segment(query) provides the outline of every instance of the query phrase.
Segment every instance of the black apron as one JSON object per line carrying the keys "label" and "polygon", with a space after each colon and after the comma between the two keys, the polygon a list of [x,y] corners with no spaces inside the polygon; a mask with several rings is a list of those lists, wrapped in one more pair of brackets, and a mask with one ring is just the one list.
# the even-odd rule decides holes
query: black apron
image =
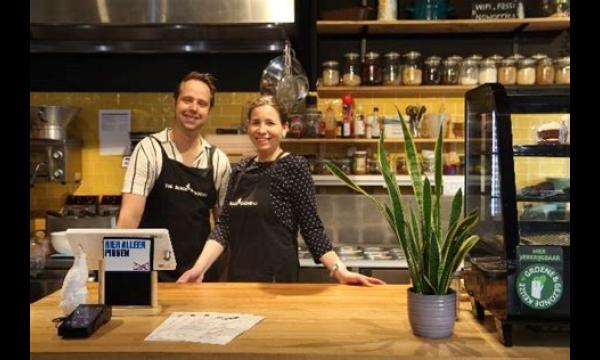
{"label": "black apron", "polygon": [[[146,200],[143,216],[139,228],[168,228],[177,264],[176,270],[170,271],[158,271],[159,281],[174,282],[187,270],[192,267],[200,254],[210,233],[210,210],[216,205],[217,195],[213,179],[213,173],[212,160],[215,147],[211,147],[208,156],[208,168],[202,169],[189,167],[168,157],[158,139],[151,137],[158,142],[162,154],[163,162],[161,172]],[[213,266],[206,274],[203,281],[218,281],[219,269]]]}
{"label": "black apron", "polygon": [[273,166],[281,156],[283,152],[277,158],[263,174],[250,174],[246,173],[249,166],[253,163],[254,159],[250,161],[238,176],[229,201],[230,255],[228,274],[228,281],[245,282],[297,282],[299,268],[297,234],[292,233],[275,215],[271,201],[270,194],[272,171]]}

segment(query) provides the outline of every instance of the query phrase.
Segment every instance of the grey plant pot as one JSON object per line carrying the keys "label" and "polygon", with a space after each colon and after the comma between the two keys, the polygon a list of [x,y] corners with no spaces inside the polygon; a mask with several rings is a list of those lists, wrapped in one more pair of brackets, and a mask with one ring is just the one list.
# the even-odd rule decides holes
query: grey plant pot
{"label": "grey plant pot", "polygon": [[414,293],[410,287],[408,290],[408,307],[409,319],[412,330],[415,335],[428,338],[445,338],[451,336],[453,332],[456,315],[456,295],[453,289],[449,289],[449,294],[445,295],[425,295]]}

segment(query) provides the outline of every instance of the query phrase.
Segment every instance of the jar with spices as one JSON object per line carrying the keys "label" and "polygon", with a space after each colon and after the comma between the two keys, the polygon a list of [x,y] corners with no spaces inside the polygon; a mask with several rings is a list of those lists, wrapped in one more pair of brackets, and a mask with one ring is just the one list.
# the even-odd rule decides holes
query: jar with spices
{"label": "jar with spices", "polygon": [[398,155],[395,160],[395,170],[396,174],[403,175],[404,175],[408,174],[408,170],[405,157],[403,156]]}
{"label": "jar with spices", "polygon": [[482,56],[478,54],[474,54],[466,58],[466,60],[470,60],[468,59],[474,60],[478,66],[483,59],[483,56]]}
{"label": "jar with spices", "polygon": [[479,84],[492,83],[497,83],[497,70],[495,61],[492,59],[487,59],[480,62],[479,73]]}
{"label": "jar with spices", "polygon": [[555,75],[554,66],[552,59],[548,57],[541,59],[537,62],[536,71],[536,84],[553,84]]}
{"label": "jar with spices", "polygon": [[555,62],[555,84],[570,84],[570,56],[566,56],[558,59]]}
{"label": "jar with spices", "polygon": [[462,62],[461,67],[460,73],[460,77],[459,81],[461,85],[474,85],[478,84],[479,76],[478,60],[472,58],[468,58]]}
{"label": "jar with spices", "polygon": [[541,53],[537,53],[529,57],[535,60],[536,64],[541,60],[548,57],[546,54]]}
{"label": "jar with spices", "polygon": [[517,77],[517,73],[516,64],[515,60],[511,58],[507,58],[502,60],[500,65],[498,69],[498,82],[504,85],[512,85],[516,84]]}
{"label": "jar with spices", "polygon": [[494,54],[487,58],[494,61],[496,65],[496,67],[500,67],[499,66],[501,62],[504,58],[503,56],[498,54]]}
{"label": "jar with spices", "polygon": [[352,173],[356,175],[365,175],[367,172],[367,151],[361,150],[357,150],[356,152],[355,150],[352,160]]}
{"label": "jar with spices", "polygon": [[399,60],[400,54],[396,52],[389,52],[384,55],[384,63],[382,72],[383,74],[383,85],[392,86],[400,85],[401,80],[400,75],[400,71]]}
{"label": "jar with spices", "polygon": [[430,56],[425,60],[424,71],[425,72],[424,77],[424,84],[431,85],[439,85],[441,82],[441,58],[437,56]]}
{"label": "jar with spices", "polygon": [[373,156],[367,159],[367,170],[368,174],[381,174],[381,171],[380,171],[378,162],[375,156]]}
{"label": "jar with spices", "polygon": [[457,85],[459,81],[459,62],[454,58],[448,58],[443,61],[443,68],[441,82],[445,85]]}
{"label": "jar with spices", "polygon": [[362,67],[362,72],[361,83],[364,85],[382,85],[382,75],[381,66],[379,60],[379,54],[374,52],[369,52],[365,54],[365,61]]}
{"label": "jar with spices", "polygon": [[340,80],[339,65],[338,61],[331,60],[323,63],[322,66],[322,80],[324,86],[337,86]]}
{"label": "jar with spices", "polygon": [[530,58],[525,58],[518,61],[517,76],[517,84],[522,85],[530,85],[535,84],[536,80],[535,60]]}
{"label": "jar with spices", "polygon": [[420,61],[421,54],[415,51],[411,51],[403,56],[404,58],[404,64],[402,68],[402,80],[404,85],[420,85],[422,82],[422,73]]}
{"label": "jar with spices", "polygon": [[352,158],[341,157],[333,161],[346,175],[351,175],[352,171],[352,162],[353,162]]}
{"label": "jar with spices", "polygon": [[343,72],[342,81],[343,86],[357,86],[361,84],[360,69],[360,57],[358,53],[351,52],[344,54],[345,60],[345,64]]}

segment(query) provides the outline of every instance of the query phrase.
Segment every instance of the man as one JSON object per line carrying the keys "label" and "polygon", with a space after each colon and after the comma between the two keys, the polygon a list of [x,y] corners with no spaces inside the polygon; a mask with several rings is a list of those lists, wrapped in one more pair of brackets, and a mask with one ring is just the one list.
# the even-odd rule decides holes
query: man
{"label": "man", "polygon": [[[168,228],[177,261],[177,269],[173,271],[159,271],[160,281],[176,281],[183,272],[191,267],[202,250],[210,231],[210,209],[216,220],[218,208],[223,202],[231,169],[227,156],[220,150],[206,142],[201,135],[201,131],[214,104],[215,87],[211,75],[192,72],[183,78],[174,93],[175,107],[175,115],[172,127],[145,138],[134,148],[124,180],[122,205],[117,226],[121,228]],[[218,281],[220,269],[216,269],[208,275],[207,281]]]}

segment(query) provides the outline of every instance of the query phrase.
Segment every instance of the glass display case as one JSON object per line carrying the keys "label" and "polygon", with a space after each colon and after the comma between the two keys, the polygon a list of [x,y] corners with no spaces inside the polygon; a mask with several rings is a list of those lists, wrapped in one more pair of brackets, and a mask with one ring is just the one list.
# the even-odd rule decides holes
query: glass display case
{"label": "glass display case", "polygon": [[465,259],[465,287],[471,298],[474,314],[483,320],[485,310],[490,311],[495,320],[500,340],[507,346],[512,346],[512,326],[516,324],[533,325],[542,330],[551,328],[569,330],[570,318],[570,90],[569,85],[522,86],[505,86],[495,83],[480,86],[466,93],[465,138],[465,212],[478,211],[481,220],[475,231],[482,238]]}

